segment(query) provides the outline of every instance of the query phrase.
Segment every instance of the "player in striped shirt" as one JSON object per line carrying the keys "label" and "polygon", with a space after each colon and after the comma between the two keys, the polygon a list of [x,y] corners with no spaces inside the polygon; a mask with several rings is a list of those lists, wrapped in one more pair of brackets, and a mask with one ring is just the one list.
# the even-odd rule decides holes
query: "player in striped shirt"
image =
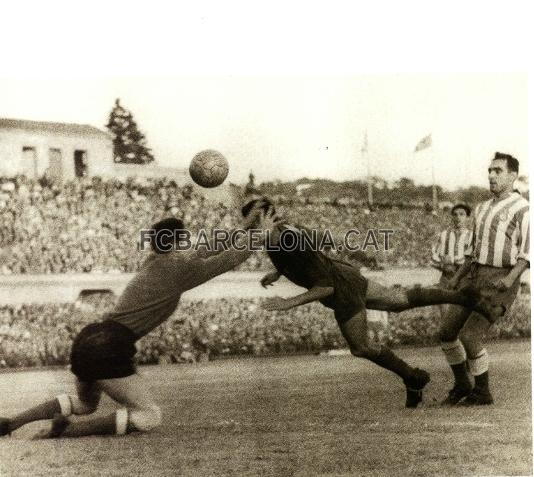
{"label": "player in striped shirt", "polygon": [[[432,248],[432,266],[442,272],[439,283],[440,286],[446,287],[449,280],[453,277],[465,260],[465,254],[468,250],[471,244],[472,238],[472,228],[468,224],[471,214],[471,209],[468,205],[462,204],[457,204],[451,209],[452,225],[441,232],[437,241]],[[439,305],[442,318],[448,307],[448,305]]]}
{"label": "player in striped shirt", "polygon": [[[467,253],[465,262],[451,279],[449,284],[450,288],[461,288],[470,284],[481,294],[490,298],[493,305],[502,307],[503,312],[509,309],[517,294],[520,284],[520,278],[524,270],[529,268],[529,203],[513,187],[519,171],[519,161],[510,155],[497,152],[488,169],[489,185],[493,198],[478,205],[475,210],[473,236],[472,244]],[[451,307],[443,320],[440,335],[442,348],[454,375],[455,382],[447,398],[443,401],[442,405],[485,405],[494,403],[489,387],[488,354],[484,346],[485,335],[492,323],[490,319],[482,317],[462,307]],[[472,386],[469,372],[474,378],[474,387]],[[462,331],[462,340],[458,338]]]}
{"label": "player in striped shirt", "polygon": [[[183,223],[174,217],[156,223],[151,230],[156,232],[150,242],[152,251],[141,266],[139,271],[129,283],[112,311],[104,316],[104,320],[90,324],[80,331],[73,343],[71,357],[71,370],[76,377],[76,394],[63,394],[21,413],[13,418],[0,418],[0,436],[5,435],[32,421],[52,419],[51,429],[40,433],[38,437],[47,438],[110,434],[122,435],[134,431],[149,431],[161,423],[161,411],[149,392],[149,384],[137,373],[133,358],[136,352],[135,342],[168,319],[174,312],[183,293],[213,278],[234,268],[247,259],[252,252],[240,243],[239,248],[222,251],[202,250],[189,252],[172,250],[174,236],[184,229]],[[103,392],[123,407],[112,414],[87,420],[72,420],[70,416],[93,414],[96,410]],[[261,221],[261,229],[272,228],[272,220],[257,209],[243,223],[245,230]]]}

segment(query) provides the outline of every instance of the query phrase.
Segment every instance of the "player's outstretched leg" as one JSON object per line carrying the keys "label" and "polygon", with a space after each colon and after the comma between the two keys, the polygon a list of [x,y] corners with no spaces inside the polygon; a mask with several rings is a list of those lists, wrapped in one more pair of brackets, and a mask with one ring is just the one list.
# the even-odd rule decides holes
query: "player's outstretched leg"
{"label": "player's outstretched leg", "polygon": [[436,287],[417,287],[406,289],[385,287],[369,279],[366,297],[366,308],[394,312],[399,312],[413,308],[444,304],[459,305],[468,308],[481,314],[487,318],[491,323],[504,314],[505,310],[502,306],[494,306],[475,289],[471,287],[463,288],[459,290],[452,290]]}
{"label": "player's outstretched leg", "polygon": [[45,437],[78,437],[90,435],[101,435],[112,434],[123,435],[130,432],[138,431],[145,432],[151,430],[160,425],[161,421],[161,411],[152,399],[148,391],[148,386],[137,373],[128,377],[102,380],[97,381],[98,389],[105,393],[123,407],[110,415],[82,421],[76,421],[68,419],[61,415],[56,415],[49,433]]}
{"label": "player's outstretched leg", "polygon": [[415,408],[422,401],[423,393],[423,389],[430,380],[430,376],[426,371],[412,367],[396,355],[387,347],[372,343],[369,343],[367,331],[367,322],[365,309],[351,315],[342,312],[336,311],[336,319],[345,338],[354,356],[364,358],[369,360],[380,366],[393,372],[403,379],[406,389],[406,407]]}
{"label": "player's outstretched leg", "polygon": [[0,435],[6,435],[27,424],[35,421],[52,419],[58,416],[62,416],[66,418],[72,414],[81,415],[91,414],[97,409],[100,398],[100,393],[94,383],[88,383],[77,381],[77,394],[73,395],[63,394],[23,412],[10,419],[4,418],[0,419]]}

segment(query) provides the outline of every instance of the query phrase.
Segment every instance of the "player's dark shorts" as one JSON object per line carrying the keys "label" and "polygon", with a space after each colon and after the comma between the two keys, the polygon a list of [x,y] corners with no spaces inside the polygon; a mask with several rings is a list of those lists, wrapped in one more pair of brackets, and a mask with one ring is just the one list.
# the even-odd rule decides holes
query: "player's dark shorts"
{"label": "player's dark shorts", "polygon": [[340,324],[347,321],[357,313],[364,309],[366,305],[366,298],[368,283],[366,278],[360,273],[359,269],[349,264],[341,263],[336,262],[334,274],[334,295],[321,301],[324,305],[334,310],[336,318]]}
{"label": "player's dark shorts", "polygon": [[480,292],[482,296],[487,297],[494,306],[503,306],[508,311],[517,296],[520,285],[520,278],[518,278],[510,288],[504,291],[498,291],[490,285],[507,276],[512,268],[493,267],[476,263],[472,263],[468,273],[460,280],[457,288],[459,289],[468,285],[472,286]]}
{"label": "player's dark shorts", "polygon": [[137,338],[132,331],[123,325],[112,320],[104,321],[90,324],[83,328],[74,340],[71,353],[71,371],[82,381],[89,382],[102,379],[109,379],[125,377],[135,374],[136,368],[133,359],[136,352],[135,342]]}

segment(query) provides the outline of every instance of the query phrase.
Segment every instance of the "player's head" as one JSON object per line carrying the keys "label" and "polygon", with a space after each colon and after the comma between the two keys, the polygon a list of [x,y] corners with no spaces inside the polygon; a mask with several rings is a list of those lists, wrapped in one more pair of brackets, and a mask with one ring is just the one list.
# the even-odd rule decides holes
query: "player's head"
{"label": "player's head", "polygon": [[459,203],[454,206],[451,211],[451,214],[453,222],[456,227],[460,227],[465,226],[466,222],[471,215],[471,208],[465,204]]}
{"label": "player's head", "polygon": [[167,253],[173,250],[174,245],[177,235],[184,231],[184,224],[182,220],[172,217],[161,220],[152,226],[153,233],[151,236],[150,244],[152,249],[155,253],[162,254]]}
{"label": "player's head", "polygon": [[488,169],[488,176],[491,192],[497,195],[512,191],[514,183],[518,176],[519,168],[519,161],[514,157],[508,154],[496,152]]}

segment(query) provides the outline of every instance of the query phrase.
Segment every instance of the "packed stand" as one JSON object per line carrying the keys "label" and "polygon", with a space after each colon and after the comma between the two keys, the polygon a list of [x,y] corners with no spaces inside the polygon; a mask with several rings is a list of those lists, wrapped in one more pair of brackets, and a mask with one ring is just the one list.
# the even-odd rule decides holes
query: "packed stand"
{"label": "packed stand", "polygon": [[[169,215],[180,217],[192,231],[217,227],[229,228],[237,224],[237,213],[226,205],[209,202],[191,186],[178,187],[174,181],[163,179],[102,180],[98,177],[79,179],[58,185],[44,180],[36,181],[20,176],[13,179],[0,179],[0,274],[39,274],[101,272],[116,273],[136,271],[145,255],[136,249],[140,230]],[[330,229],[336,239],[341,238],[347,230],[357,228],[361,234],[355,243],[362,245],[368,230],[393,229],[390,251],[383,251],[383,237],[378,233],[380,252],[371,247],[366,252],[374,261],[387,266],[427,266],[429,258],[429,245],[448,218],[446,213],[434,214],[423,208],[404,208],[390,206],[370,211],[360,204],[329,201],[296,200],[278,197],[276,203],[282,216],[295,223],[311,228]],[[240,269],[245,271],[269,268],[267,256],[255,253]],[[353,260],[352,252],[333,253],[346,260]]]}
{"label": "packed stand", "polygon": [[[258,299],[212,299],[199,301],[186,301],[181,304],[172,318],[138,342],[138,362],[143,363],[159,363],[192,362],[229,356],[250,355],[254,356],[293,353],[317,353],[346,346],[330,310],[316,303],[303,306],[284,312],[268,312],[262,309]],[[68,364],[71,341],[82,327],[95,320],[113,305],[115,298],[111,294],[70,304],[48,305],[0,306],[0,367],[21,367]],[[393,346],[406,345],[437,345],[439,323],[437,309],[423,308],[390,315],[388,329],[381,324],[370,321],[370,333]],[[492,327],[492,338],[518,338],[530,336],[530,294],[519,295],[508,315]]]}

